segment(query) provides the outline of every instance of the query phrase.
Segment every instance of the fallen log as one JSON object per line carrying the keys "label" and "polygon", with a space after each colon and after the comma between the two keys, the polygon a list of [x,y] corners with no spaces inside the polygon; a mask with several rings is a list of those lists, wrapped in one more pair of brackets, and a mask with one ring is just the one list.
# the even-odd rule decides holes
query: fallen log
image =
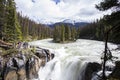
{"label": "fallen log", "polygon": [[12,44],[10,43],[8,43],[2,40],[0,40],[0,47],[6,50],[6,49],[10,49],[12,46]]}

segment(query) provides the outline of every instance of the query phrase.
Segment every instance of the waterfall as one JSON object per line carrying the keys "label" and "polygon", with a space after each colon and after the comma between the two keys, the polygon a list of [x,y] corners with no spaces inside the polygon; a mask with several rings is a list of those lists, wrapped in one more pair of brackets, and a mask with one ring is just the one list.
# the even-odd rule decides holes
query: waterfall
{"label": "waterfall", "polygon": [[[32,45],[38,46],[40,47],[49,49],[53,54],[54,52],[55,57],[53,59],[46,63],[47,64],[43,67],[41,67],[38,73],[38,78],[34,80],[82,80],[84,79],[85,71],[87,70],[85,70],[89,62],[94,62],[101,63],[101,58],[104,48],[104,44],[103,42],[88,40],[83,40],[81,39],[76,41],[76,42],[64,44],[54,43],[52,43],[52,39],[44,39],[46,40],[42,40],[29,43]],[[113,44],[109,44],[111,43],[107,44],[109,45],[110,49],[115,49],[117,46]],[[117,52],[112,52],[115,53]],[[120,56],[120,55],[116,55],[119,56]],[[119,58],[120,60],[120,57]]]}
{"label": "waterfall", "polygon": [[38,79],[35,80],[82,80],[82,76],[84,75],[84,72],[88,62],[85,58],[86,58],[86,56],[82,56],[70,55],[65,53],[65,49],[64,48],[57,50],[57,53],[55,54],[55,58],[47,63],[45,66],[40,68],[38,75],[39,75]]}
{"label": "waterfall", "polygon": [[81,80],[82,76],[81,74],[84,73],[84,69],[82,69],[86,67],[84,67],[85,65],[86,64],[80,61],[74,61],[66,62],[66,64],[62,64],[62,62],[60,61],[52,61],[48,63],[45,65],[45,67],[40,68],[40,70],[38,74],[39,74],[39,76],[38,80]]}

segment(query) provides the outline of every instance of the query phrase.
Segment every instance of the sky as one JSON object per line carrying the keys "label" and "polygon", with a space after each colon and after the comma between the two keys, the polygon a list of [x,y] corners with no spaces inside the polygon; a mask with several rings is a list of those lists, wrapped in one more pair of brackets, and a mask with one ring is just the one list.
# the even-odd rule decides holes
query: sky
{"label": "sky", "polygon": [[83,21],[90,22],[95,21],[95,20],[100,18],[103,17],[104,14],[106,14],[110,13],[110,11],[102,12],[98,10],[95,8],[95,4],[97,4],[101,2],[103,0],[15,0],[16,4],[17,10],[18,11],[25,16],[28,16],[29,18],[41,23],[53,23],[62,21],[67,19],[79,21]]}

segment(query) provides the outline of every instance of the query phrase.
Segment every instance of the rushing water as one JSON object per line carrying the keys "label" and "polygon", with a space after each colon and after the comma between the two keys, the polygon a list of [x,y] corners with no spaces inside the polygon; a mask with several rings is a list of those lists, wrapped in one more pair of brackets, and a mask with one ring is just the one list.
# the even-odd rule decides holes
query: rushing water
{"label": "rushing water", "polygon": [[[29,43],[32,45],[41,47],[49,49],[51,52],[55,54],[55,58],[47,63],[45,66],[40,68],[38,75],[39,75],[38,79],[34,79],[37,80],[81,80],[83,75],[84,75],[84,73],[86,66],[88,62],[96,62],[101,63],[100,57],[101,57],[104,50],[104,44],[103,42],[87,40],[77,40],[76,42],[64,44],[54,43],[52,43],[52,39],[46,39],[44,40],[36,41]],[[109,45],[110,49],[115,49],[117,46],[113,44],[108,43],[110,44]],[[112,52],[115,54],[116,56],[116,52]]]}

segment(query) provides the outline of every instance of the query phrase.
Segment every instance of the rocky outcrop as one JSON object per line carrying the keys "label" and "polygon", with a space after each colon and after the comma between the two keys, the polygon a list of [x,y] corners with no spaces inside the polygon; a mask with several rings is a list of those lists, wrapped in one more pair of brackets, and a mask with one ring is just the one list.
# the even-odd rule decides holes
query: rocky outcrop
{"label": "rocky outcrop", "polygon": [[[28,75],[26,75],[28,79],[31,79],[39,77],[38,76],[38,74],[37,74],[40,67],[41,65],[42,67],[42,59],[37,58],[39,57],[34,56],[30,58],[29,58],[27,62],[26,63],[26,67],[25,65],[26,70],[26,74]],[[44,62],[44,64],[45,64],[45,63]]]}
{"label": "rocky outcrop", "polygon": [[82,80],[91,80],[93,76],[94,74],[95,76],[95,73],[99,71],[100,69],[101,71],[101,65],[99,63],[93,62],[94,63],[89,62],[86,67],[85,70],[85,71],[82,77]]}
{"label": "rocky outcrop", "polygon": [[115,63],[115,67],[110,75],[110,78],[118,80],[120,80],[120,61],[116,61]]}
{"label": "rocky outcrop", "polygon": [[45,63],[52,59],[54,54],[51,55],[50,51],[46,49],[42,49],[33,53],[32,51],[18,51],[18,53],[16,54],[12,54],[5,56],[0,56],[0,80],[30,80],[34,78],[37,78],[38,76],[38,72],[40,67],[45,65]]}

